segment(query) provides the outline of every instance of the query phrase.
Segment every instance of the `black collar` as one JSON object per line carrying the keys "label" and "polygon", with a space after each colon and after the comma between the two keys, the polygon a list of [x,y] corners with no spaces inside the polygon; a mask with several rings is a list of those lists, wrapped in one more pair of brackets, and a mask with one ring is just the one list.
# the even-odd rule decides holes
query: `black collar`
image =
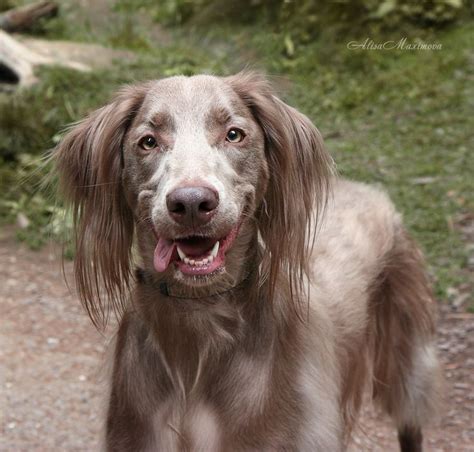
{"label": "black collar", "polygon": [[199,296],[190,296],[179,293],[174,293],[173,286],[163,281],[157,281],[151,273],[147,270],[137,267],[135,271],[136,279],[139,284],[151,285],[157,288],[161,295],[172,298],[185,299],[203,299],[222,295],[234,291],[240,290],[246,283],[256,272],[257,266],[253,266],[250,270],[246,272],[239,282],[228,287],[215,292],[213,292]]}

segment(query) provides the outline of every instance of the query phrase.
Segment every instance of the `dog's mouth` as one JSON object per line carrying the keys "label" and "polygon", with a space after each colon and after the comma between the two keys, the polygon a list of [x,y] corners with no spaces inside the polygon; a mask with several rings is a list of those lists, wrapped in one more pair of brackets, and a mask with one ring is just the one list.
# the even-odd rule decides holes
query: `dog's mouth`
{"label": "dog's mouth", "polygon": [[154,267],[157,272],[163,272],[171,265],[175,265],[183,274],[195,276],[200,275],[209,275],[222,269],[225,264],[225,254],[231,247],[238,234],[240,227],[240,221],[223,237],[217,238],[193,235],[185,238],[181,238],[173,240],[159,237],[154,253]]}

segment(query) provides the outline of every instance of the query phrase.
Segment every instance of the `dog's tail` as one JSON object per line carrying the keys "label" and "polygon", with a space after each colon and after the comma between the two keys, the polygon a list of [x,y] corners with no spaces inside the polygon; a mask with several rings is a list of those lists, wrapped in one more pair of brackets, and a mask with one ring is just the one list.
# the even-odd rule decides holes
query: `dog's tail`
{"label": "dog's tail", "polygon": [[416,245],[399,223],[396,231],[394,245],[389,255],[374,293],[372,307],[375,317],[374,330],[373,394],[374,398],[396,423],[401,452],[422,451],[422,427],[433,418],[438,410],[440,397],[441,375],[434,342],[435,316],[435,305],[424,269],[423,257]]}

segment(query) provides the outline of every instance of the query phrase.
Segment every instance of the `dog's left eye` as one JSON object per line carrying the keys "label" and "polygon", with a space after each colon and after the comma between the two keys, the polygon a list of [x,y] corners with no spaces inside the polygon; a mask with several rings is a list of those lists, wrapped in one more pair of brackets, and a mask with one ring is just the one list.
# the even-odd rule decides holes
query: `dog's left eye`
{"label": "dog's left eye", "polygon": [[145,150],[150,150],[156,147],[157,145],[157,143],[154,137],[150,136],[144,136],[139,142],[139,146],[143,148]]}
{"label": "dog's left eye", "polygon": [[241,130],[233,128],[229,130],[226,137],[226,141],[230,142],[231,143],[237,143],[242,141],[245,136],[243,132]]}

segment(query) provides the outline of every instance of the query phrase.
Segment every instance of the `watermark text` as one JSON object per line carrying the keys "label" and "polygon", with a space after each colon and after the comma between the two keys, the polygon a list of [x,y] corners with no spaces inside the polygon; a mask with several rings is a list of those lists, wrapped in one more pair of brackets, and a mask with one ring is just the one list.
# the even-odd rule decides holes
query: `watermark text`
{"label": "watermark text", "polygon": [[442,43],[436,43],[414,42],[409,42],[407,38],[404,37],[397,41],[393,40],[382,42],[376,42],[368,37],[362,41],[351,41],[347,43],[347,48],[350,50],[362,49],[363,50],[404,50],[408,51],[423,50],[442,50]]}

